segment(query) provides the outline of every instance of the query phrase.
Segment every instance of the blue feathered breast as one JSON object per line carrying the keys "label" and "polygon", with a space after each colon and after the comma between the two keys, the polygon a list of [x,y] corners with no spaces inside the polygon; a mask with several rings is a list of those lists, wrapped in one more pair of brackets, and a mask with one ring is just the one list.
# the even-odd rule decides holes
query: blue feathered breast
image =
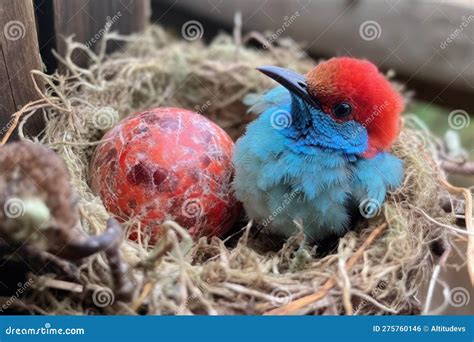
{"label": "blue feathered breast", "polygon": [[[293,220],[301,220],[308,239],[312,241],[320,240],[330,234],[340,234],[350,227],[350,215],[364,201],[379,204],[383,203],[388,190],[396,188],[402,182],[403,162],[389,153],[383,152],[370,159],[366,159],[350,154],[346,148],[330,148],[331,139],[342,139],[337,131],[325,137],[322,143],[315,142],[314,145],[300,144],[290,130],[299,124],[289,117],[290,124],[282,128],[275,125],[274,112],[289,113],[294,116],[290,94],[283,87],[277,87],[253,103],[252,111],[262,113],[259,117],[247,127],[246,133],[235,145],[234,162],[236,170],[234,185],[237,198],[243,202],[248,216],[269,227],[272,232],[287,237],[294,233],[296,227]],[[317,133],[311,140],[318,140],[321,133]],[[348,148],[354,149],[353,142],[348,141]]]}

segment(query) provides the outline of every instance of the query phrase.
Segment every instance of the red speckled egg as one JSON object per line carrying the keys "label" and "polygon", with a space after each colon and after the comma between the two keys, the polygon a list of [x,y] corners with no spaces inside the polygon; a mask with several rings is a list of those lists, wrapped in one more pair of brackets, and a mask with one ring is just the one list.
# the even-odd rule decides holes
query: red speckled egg
{"label": "red speckled egg", "polygon": [[133,218],[140,222],[140,231],[134,230],[129,238],[136,240],[140,234],[140,240],[148,240],[150,244],[156,243],[161,233],[160,224],[167,219],[174,220],[187,229],[193,237],[223,235],[228,231],[237,218],[240,208],[233,195],[231,188],[233,169],[231,158],[233,150],[233,141],[222,129],[203,116],[187,110],[178,108],[157,108],[132,115],[120,123],[103,137],[104,143],[98,146],[91,164],[91,185],[93,190],[100,195],[107,209],[121,219],[126,220]]}

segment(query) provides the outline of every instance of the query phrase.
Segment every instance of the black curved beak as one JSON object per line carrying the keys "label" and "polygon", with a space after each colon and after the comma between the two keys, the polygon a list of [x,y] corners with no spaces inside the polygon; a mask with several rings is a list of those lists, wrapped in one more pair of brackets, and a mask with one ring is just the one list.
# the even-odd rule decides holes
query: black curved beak
{"label": "black curved beak", "polygon": [[273,66],[264,66],[256,68],[256,69],[277,82],[290,91],[301,98],[306,102],[316,108],[320,109],[322,107],[317,100],[312,96],[308,93],[306,78],[302,75],[293,71],[279,67]]}

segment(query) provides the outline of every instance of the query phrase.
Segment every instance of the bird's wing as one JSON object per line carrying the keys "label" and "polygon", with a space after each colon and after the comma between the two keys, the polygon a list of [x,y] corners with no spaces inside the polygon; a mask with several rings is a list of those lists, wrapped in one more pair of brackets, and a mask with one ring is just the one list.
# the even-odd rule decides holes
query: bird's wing
{"label": "bird's wing", "polygon": [[355,162],[353,171],[352,194],[353,198],[359,206],[364,205],[368,205],[374,207],[379,210],[385,198],[387,191],[393,191],[402,183],[404,170],[403,162],[398,158],[386,152],[382,152],[371,159],[361,159]]}
{"label": "bird's wing", "polygon": [[263,94],[251,93],[245,96],[243,101],[245,105],[249,106],[248,112],[256,114],[262,114],[263,112],[271,107],[279,106],[291,102],[291,97],[287,89],[281,86],[277,86]]}

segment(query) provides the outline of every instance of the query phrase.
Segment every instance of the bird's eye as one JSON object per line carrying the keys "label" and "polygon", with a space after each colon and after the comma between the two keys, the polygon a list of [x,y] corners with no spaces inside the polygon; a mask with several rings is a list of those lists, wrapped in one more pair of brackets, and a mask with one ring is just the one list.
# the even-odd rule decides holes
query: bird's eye
{"label": "bird's eye", "polygon": [[342,119],[347,117],[351,115],[352,111],[352,107],[349,103],[345,102],[343,102],[336,104],[333,108],[333,112],[336,117]]}

